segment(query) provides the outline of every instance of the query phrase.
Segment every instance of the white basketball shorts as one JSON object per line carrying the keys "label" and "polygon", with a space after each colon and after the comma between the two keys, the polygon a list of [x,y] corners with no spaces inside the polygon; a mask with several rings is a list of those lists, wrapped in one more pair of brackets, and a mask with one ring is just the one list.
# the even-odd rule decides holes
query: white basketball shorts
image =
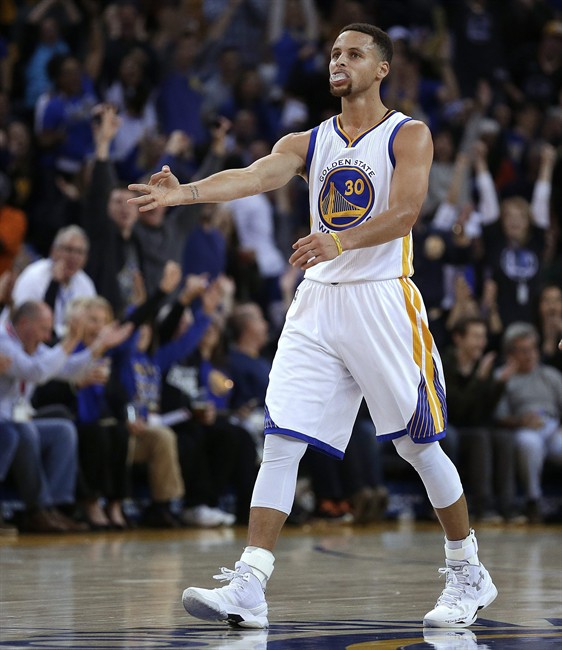
{"label": "white basketball shorts", "polygon": [[446,426],[445,388],[441,360],[427,325],[427,316],[420,292],[409,278],[373,282],[328,284],[304,280],[298,288],[287,315],[272,368],[266,398],[265,434],[276,433],[299,438],[336,457],[343,457],[363,395],[376,428],[377,437],[391,439],[408,434],[415,442],[427,443],[444,437]]}

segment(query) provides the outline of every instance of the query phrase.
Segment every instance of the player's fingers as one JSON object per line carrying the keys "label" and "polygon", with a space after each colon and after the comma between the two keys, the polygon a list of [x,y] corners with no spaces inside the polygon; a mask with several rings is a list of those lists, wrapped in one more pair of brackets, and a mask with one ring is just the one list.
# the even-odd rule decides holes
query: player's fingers
{"label": "player's fingers", "polygon": [[150,204],[155,202],[155,199],[150,195],[143,195],[129,199],[128,198],[128,203],[130,203],[139,206],[139,210],[143,206]]}
{"label": "player's fingers", "polygon": [[[146,193],[150,191],[150,189],[148,185],[144,184],[128,184],[128,189],[132,191]],[[129,202],[134,201],[134,199],[129,199]]]}
{"label": "player's fingers", "polygon": [[162,168],[162,170],[151,175],[149,182],[149,185],[153,185],[167,178],[171,175],[171,170],[167,165]]}
{"label": "player's fingers", "polygon": [[300,266],[311,257],[302,249],[298,249],[296,252],[291,255],[288,262],[294,266]]}
{"label": "player's fingers", "polygon": [[[296,267],[303,269],[309,268],[320,261],[322,261],[321,257],[318,252],[308,249],[300,249],[292,255],[289,259],[289,263]],[[310,263],[314,260],[314,264]]]}
{"label": "player's fingers", "polygon": [[154,209],[158,207],[158,202],[154,200],[151,200],[150,203],[149,203],[139,206],[139,212],[145,212]]}
{"label": "player's fingers", "polygon": [[292,246],[292,248],[296,250],[300,249],[307,246],[311,245],[311,238],[312,237],[309,236],[298,239]]}

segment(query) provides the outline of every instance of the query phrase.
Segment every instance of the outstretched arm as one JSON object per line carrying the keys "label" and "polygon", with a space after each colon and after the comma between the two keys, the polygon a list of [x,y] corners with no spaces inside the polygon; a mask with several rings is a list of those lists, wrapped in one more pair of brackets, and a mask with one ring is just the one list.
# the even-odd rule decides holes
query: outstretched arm
{"label": "outstretched arm", "polygon": [[129,184],[129,190],[141,192],[141,196],[129,199],[130,203],[138,205],[140,211],[147,211],[160,206],[201,203],[217,203],[274,190],[284,185],[295,175],[304,174],[307,149],[311,132],[285,135],[274,147],[270,154],[258,160],[248,167],[241,169],[225,170],[198,181],[181,185],[168,166],[164,166],[160,172],[152,175],[148,184]]}

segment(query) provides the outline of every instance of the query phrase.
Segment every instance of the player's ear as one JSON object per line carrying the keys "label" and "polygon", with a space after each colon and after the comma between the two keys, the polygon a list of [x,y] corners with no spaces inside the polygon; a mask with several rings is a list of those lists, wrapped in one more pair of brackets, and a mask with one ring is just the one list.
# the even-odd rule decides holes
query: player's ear
{"label": "player's ear", "polygon": [[381,80],[385,78],[389,73],[390,69],[390,64],[386,61],[382,61],[377,64],[377,79]]}

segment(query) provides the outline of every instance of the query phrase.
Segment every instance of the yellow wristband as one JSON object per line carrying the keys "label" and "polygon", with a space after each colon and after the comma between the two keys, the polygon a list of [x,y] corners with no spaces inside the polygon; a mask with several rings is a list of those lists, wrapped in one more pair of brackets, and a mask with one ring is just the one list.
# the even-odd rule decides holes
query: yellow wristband
{"label": "yellow wristband", "polygon": [[338,256],[342,254],[343,250],[343,248],[340,240],[338,235],[333,232],[328,233],[331,235],[337,247],[338,252]]}

